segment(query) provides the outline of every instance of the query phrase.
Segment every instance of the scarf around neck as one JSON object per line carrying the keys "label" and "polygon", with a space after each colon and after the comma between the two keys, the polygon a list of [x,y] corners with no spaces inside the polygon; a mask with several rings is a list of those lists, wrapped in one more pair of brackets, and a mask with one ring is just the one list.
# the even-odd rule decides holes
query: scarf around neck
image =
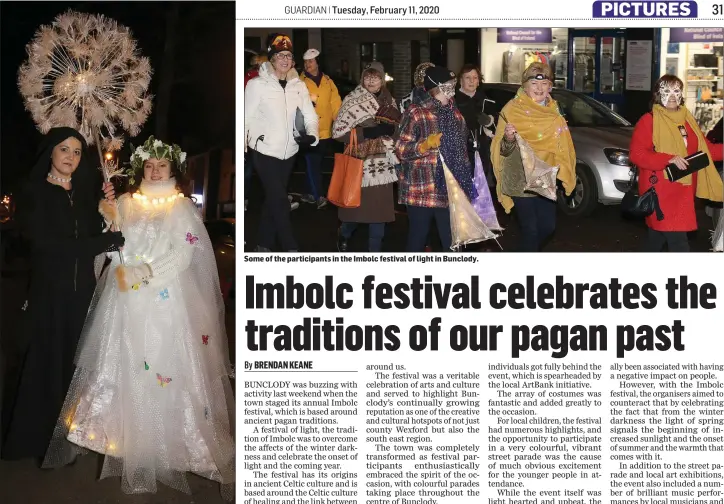
{"label": "scarf around neck", "polygon": [[324,75],[321,71],[318,71],[318,73],[316,76],[309,74],[311,73],[304,72],[304,75],[312,81],[314,82],[318,89],[320,87],[322,79]]}
{"label": "scarf around neck", "polygon": [[[361,85],[345,97],[332,129],[332,138],[341,138],[358,126],[373,121],[377,124],[385,123],[395,125],[399,124],[400,113],[392,96],[387,88],[383,88],[376,94],[371,93]],[[366,139],[359,143],[356,149],[350,151],[349,155],[363,160],[363,172],[362,187],[366,187],[393,183],[397,181],[395,166],[400,163],[394,151],[394,141],[392,137],[383,136],[375,139]]]}
{"label": "scarf around neck", "polygon": [[333,123],[332,138],[339,138],[343,136],[359,125],[370,119],[374,119],[380,106],[376,97],[359,84],[353,91],[346,96],[342,103],[337,116]]}
{"label": "scarf around neck", "polygon": [[[701,131],[695,119],[685,106],[681,106],[675,111],[671,111],[656,103],[652,109],[653,119],[653,140],[655,151],[685,158],[688,154],[687,148],[678,126],[684,127],[687,122],[698,139],[698,150],[706,153],[710,161],[710,167],[714,169],[708,147]],[[688,175],[676,181],[687,186],[692,184],[693,176]]]}
{"label": "scarf around neck", "polygon": [[[467,132],[465,124],[458,119],[455,113],[456,107],[451,99],[447,105],[443,105],[433,98],[439,128],[442,134],[439,152],[448,168],[470,201],[474,200],[478,195],[473,183],[472,172],[467,150]],[[438,156],[438,165],[435,173],[436,183],[438,190],[447,194],[447,186],[444,175],[442,160]]]}
{"label": "scarf around neck", "polygon": [[[507,109],[503,111],[503,120],[511,123],[515,126],[518,133],[538,152],[544,152],[557,153],[561,146],[561,139],[570,136],[566,122],[559,110],[556,100],[550,99],[546,104],[542,105],[534,101],[520,88],[514,99],[507,104]],[[566,159],[568,163],[574,160]],[[499,132],[503,133],[504,128]]]}

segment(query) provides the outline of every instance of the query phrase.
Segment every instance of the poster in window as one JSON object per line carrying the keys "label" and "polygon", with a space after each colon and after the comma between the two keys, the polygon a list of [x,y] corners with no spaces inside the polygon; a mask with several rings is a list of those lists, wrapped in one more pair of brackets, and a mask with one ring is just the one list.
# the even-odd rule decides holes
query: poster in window
{"label": "poster in window", "polygon": [[653,53],[653,41],[649,40],[628,40],[627,45],[626,72],[626,90],[635,90],[650,91],[652,83],[651,80],[651,72]]}

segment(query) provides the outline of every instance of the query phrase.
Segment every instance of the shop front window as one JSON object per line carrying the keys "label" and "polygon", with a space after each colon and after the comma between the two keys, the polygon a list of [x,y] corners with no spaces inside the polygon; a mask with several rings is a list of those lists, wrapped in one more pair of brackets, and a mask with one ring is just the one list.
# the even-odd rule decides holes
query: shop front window
{"label": "shop front window", "polygon": [[660,74],[669,74],[678,76],[684,83],[685,106],[691,111],[702,130],[706,133],[721,119],[724,106],[724,73],[722,53],[724,45],[720,40],[724,34],[724,28],[703,28],[699,29],[665,28],[661,32],[661,44],[662,48]]}
{"label": "shop front window", "polygon": [[595,37],[583,36],[585,37],[574,37],[573,42],[573,56],[574,60],[573,77],[573,90],[585,93],[595,93],[595,50],[596,44]]}
{"label": "shop front window", "polygon": [[[503,59],[500,74],[500,82],[521,83],[522,75],[525,69],[532,63],[541,62],[549,65],[554,75],[554,86],[564,88],[567,84],[568,60],[568,28],[554,28],[552,29],[534,29],[506,30],[502,34],[498,28],[497,46],[489,55],[496,60],[498,51],[502,52]],[[487,81],[493,82],[497,80],[498,70],[493,67],[494,63],[486,61],[489,57],[485,55],[482,69]],[[531,40],[519,41],[520,36],[516,36],[515,31],[526,32],[532,32],[528,36]],[[483,39],[489,38],[484,34]],[[507,42],[514,39],[516,42]]]}
{"label": "shop front window", "polygon": [[562,88],[567,88],[568,72],[568,28],[554,28],[552,31],[554,48],[553,48],[550,59],[550,65],[555,77],[555,81],[554,86]]}
{"label": "shop front window", "polygon": [[600,57],[601,65],[600,80],[600,92],[603,94],[620,94],[623,90],[624,77],[623,76],[624,63],[625,40],[623,35],[614,37],[603,37],[601,41],[601,52]]}

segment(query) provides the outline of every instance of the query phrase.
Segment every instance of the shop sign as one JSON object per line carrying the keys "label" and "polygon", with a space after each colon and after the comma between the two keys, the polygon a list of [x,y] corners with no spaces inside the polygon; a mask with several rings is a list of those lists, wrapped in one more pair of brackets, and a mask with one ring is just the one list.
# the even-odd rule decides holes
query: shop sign
{"label": "shop sign", "polygon": [[514,43],[519,44],[523,43],[527,44],[532,43],[552,43],[552,28],[498,28],[497,33],[497,39],[498,43]]}
{"label": "shop sign", "polygon": [[670,28],[669,42],[724,42],[724,28]]}

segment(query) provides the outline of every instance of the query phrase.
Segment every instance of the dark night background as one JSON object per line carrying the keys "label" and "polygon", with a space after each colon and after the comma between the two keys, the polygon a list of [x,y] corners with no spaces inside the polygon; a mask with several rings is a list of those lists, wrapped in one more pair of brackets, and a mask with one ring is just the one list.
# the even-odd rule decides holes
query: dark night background
{"label": "dark night background", "polygon": [[32,164],[41,136],[25,107],[17,85],[17,73],[20,66],[27,58],[26,47],[40,25],[52,23],[56,16],[70,9],[91,14],[102,14],[129,28],[141,55],[149,58],[153,71],[149,93],[154,95],[152,112],[138,137],[134,139],[125,135],[124,149],[120,152],[120,161],[128,161],[129,142],[137,145],[153,134],[168,142],[178,143],[190,156],[217,147],[233,147],[235,126],[235,5],[231,2],[0,2],[0,30],[2,34],[0,80],[1,101],[0,168],[3,193],[12,192]]}

